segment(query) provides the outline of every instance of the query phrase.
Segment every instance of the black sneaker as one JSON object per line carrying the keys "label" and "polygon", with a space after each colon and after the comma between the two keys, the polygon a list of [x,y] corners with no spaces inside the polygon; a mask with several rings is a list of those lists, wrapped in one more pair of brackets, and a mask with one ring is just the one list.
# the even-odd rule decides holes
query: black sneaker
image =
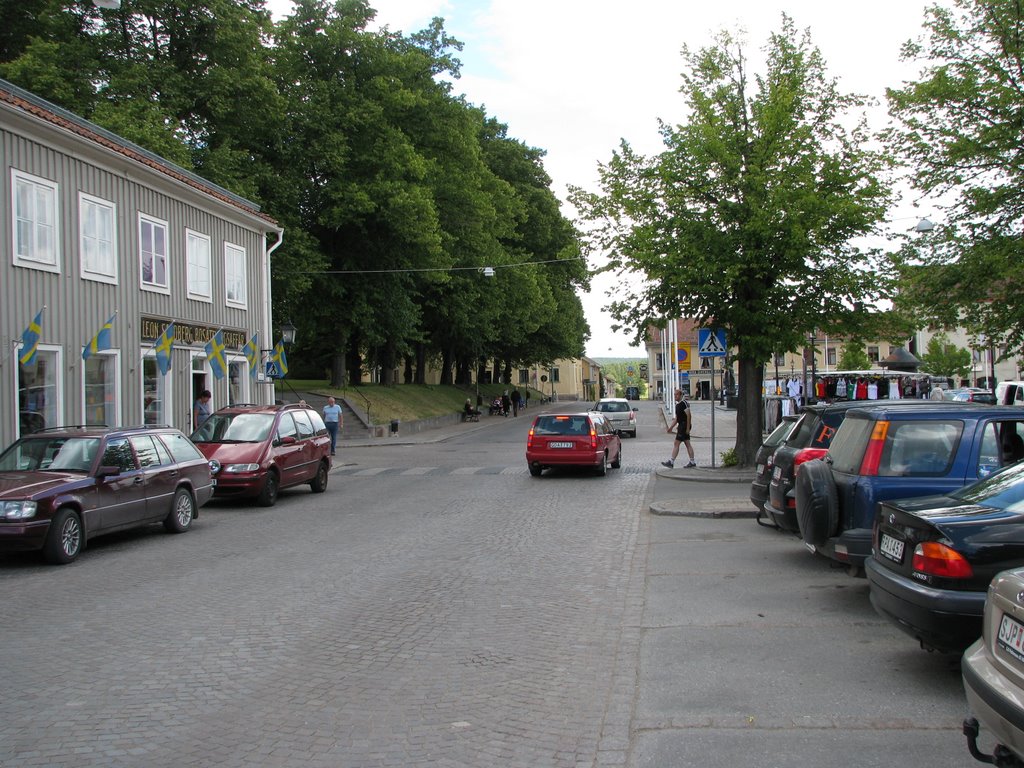
{"label": "black sneaker", "polygon": [[674,464],[672,460],[671,459],[666,461],[661,462],[663,466],[667,467],[668,468],[673,468]]}
{"label": "black sneaker", "polygon": [[692,460],[686,464],[684,468],[693,468],[697,466],[696,462]]}

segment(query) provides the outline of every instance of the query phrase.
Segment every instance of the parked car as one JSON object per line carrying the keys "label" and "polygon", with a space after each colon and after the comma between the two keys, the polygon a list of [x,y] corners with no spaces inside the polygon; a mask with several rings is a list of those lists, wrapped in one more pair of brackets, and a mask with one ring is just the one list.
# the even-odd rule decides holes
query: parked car
{"label": "parked car", "polygon": [[608,467],[617,468],[621,467],[621,437],[602,414],[590,412],[586,413],[540,415],[535,418],[527,436],[526,458],[531,475],[538,478],[544,469],[567,466],[594,467],[601,476],[606,475]]}
{"label": "parked car", "polygon": [[215,497],[254,498],[260,506],[274,506],[281,489],[308,483],[314,493],[326,491],[331,466],[330,451],[330,438],[321,416],[316,410],[303,404],[267,405],[237,404],[216,410],[191,437],[201,452],[210,459],[216,484]]}
{"label": "parked car", "polygon": [[613,429],[617,430],[620,435],[636,438],[637,432],[637,422],[636,413],[639,409],[631,406],[626,398],[603,398],[596,402],[592,410],[601,413],[610,423]]}
{"label": "parked car", "polygon": [[794,483],[796,468],[810,460],[824,457],[838,428],[851,408],[866,407],[871,401],[842,401],[830,404],[807,405],[799,416],[797,423],[775,451],[768,497],[763,508],[769,519],[780,529],[795,533],[800,532],[796,512],[796,501]]}
{"label": "parked car", "polygon": [[[963,728],[971,755],[981,762],[1007,767],[1024,765],[1024,600],[1024,568],[998,573],[989,586],[983,614],[982,635],[964,654],[961,663],[961,671],[968,708],[976,716],[965,719]],[[981,725],[999,741],[991,755],[982,754],[976,745]]]}
{"label": "parked car", "polygon": [[750,499],[758,511],[758,521],[764,513],[764,504],[767,500],[769,495],[769,484],[774,465],[773,456],[777,448],[791,431],[798,417],[794,415],[789,415],[784,417],[772,432],[764,439],[755,456],[755,477],[751,484]]}
{"label": "parked car", "polygon": [[1024,566],[1024,463],[1019,463],[946,495],[880,502],[873,537],[873,550],[865,565],[872,603],[877,611],[920,642],[923,649],[960,653],[981,635],[986,588],[999,571]]}
{"label": "parked car", "polygon": [[969,387],[961,387],[961,388],[946,390],[943,394],[944,399],[948,400],[957,401],[974,402],[993,405],[997,403],[996,396],[992,391],[979,388]]}
{"label": "parked car", "polygon": [[997,383],[995,391],[995,397],[998,404],[1013,405],[1020,406],[1024,405],[1024,381],[1014,380],[1008,380]]}
{"label": "parked car", "polygon": [[41,550],[46,560],[59,565],[73,562],[91,539],[102,534],[160,522],[171,533],[187,532],[201,507],[213,494],[210,464],[183,433],[171,428],[144,428],[67,427],[46,429],[20,438],[0,455],[0,550]]}
{"label": "parked car", "polygon": [[950,492],[1024,458],[1024,413],[1019,409],[962,402],[928,401],[904,404],[889,402],[851,410],[836,434],[825,459],[802,463],[796,475],[796,509],[802,538],[810,550],[860,569],[870,552],[877,503],[888,500]]}

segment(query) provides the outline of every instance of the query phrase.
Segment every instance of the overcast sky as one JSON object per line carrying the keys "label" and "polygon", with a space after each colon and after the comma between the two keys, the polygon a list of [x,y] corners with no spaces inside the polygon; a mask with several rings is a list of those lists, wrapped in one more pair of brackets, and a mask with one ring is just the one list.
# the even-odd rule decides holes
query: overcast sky
{"label": "overcast sky", "polygon": [[[444,18],[447,32],[464,43],[461,77],[454,88],[509,127],[510,136],[546,151],[545,168],[554,181],[554,191],[564,202],[568,184],[596,190],[597,164],[609,159],[623,137],[644,154],[660,151],[657,119],[675,122],[681,118],[680,78],[682,45],[695,49],[709,45],[715,33],[723,29],[745,31],[749,52],[760,52],[770,33],[780,28],[782,12],[792,17],[798,29],[810,28],[811,36],[843,90],[884,98],[885,89],[917,75],[916,69],[898,61],[901,43],[920,35],[925,3],[918,0],[862,0],[856,4],[811,0],[701,0],[633,0],[629,3],[607,0],[370,0],[380,24],[408,34],[424,28],[435,15]],[[630,347],[628,334],[611,332],[612,319],[603,310],[607,290],[617,282],[612,276],[601,276],[583,300],[592,335],[586,349],[590,357],[643,355],[640,348]],[[277,15],[291,7],[288,0],[269,0]]]}

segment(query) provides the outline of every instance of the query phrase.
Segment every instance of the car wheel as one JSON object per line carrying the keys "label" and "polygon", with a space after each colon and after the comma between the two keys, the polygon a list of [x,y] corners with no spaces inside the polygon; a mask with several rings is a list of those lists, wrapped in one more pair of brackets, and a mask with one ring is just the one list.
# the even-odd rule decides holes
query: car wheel
{"label": "car wheel", "polygon": [[542,467],[538,465],[529,464],[528,466],[531,476],[536,477],[540,477],[542,473]]}
{"label": "car wheel", "polygon": [[608,469],[608,460],[607,451],[602,454],[601,462],[597,469],[597,473],[601,476],[606,476]]}
{"label": "car wheel", "polygon": [[185,488],[179,488],[174,495],[170,512],[163,522],[165,530],[172,533],[182,533],[188,530],[194,517],[195,505],[192,495]]}
{"label": "car wheel", "polygon": [[611,464],[611,468],[616,469],[621,468],[621,444],[619,450],[614,461]]}
{"label": "car wheel", "polygon": [[61,508],[51,522],[43,549],[44,558],[49,562],[55,564],[68,564],[75,560],[81,551],[83,542],[83,531],[81,521],[77,513],[69,508]]}
{"label": "car wheel", "polygon": [[807,544],[817,547],[823,546],[829,538],[836,534],[839,521],[837,493],[831,470],[822,460],[818,459],[802,464],[796,474],[796,501],[798,521],[801,535]]}
{"label": "car wheel", "polygon": [[311,488],[313,493],[323,493],[326,489],[328,484],[329,468],[326,460],[321,462],[314,478],[310,483]]}
{"label": "car wheel", "polygon": [[279,489],[279,481],[278,477],[274,471],[270,469],[267,473],[264,485],[257,499],[258,506],[271,507],[276,503]]}

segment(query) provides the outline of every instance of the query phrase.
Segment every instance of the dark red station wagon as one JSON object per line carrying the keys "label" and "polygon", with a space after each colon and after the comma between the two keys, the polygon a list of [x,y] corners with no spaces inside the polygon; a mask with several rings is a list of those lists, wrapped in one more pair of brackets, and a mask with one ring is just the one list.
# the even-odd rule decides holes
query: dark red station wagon
{"label": "dark red station wagon", "polygon": [[591,412],[559,415],[543,415],[536,417],[527,437],[526,457],[531,475],[538,478],[546,468],[568,466],[591,467],[604,476],[609,466],[619,468],[621,464],[621,437],[602,414]]}
{"label": "dark red station wagon", "polygon": [[23,437],[0,454],[0,550],[41,550],[47,560],[58,565],[73,562],[92,536],[160,522],[169,532],[180,533],[188,530],[200,507],[212,497],[213,489],[209,463],[186,436],[174,428],[144,426],[118,429],[87,426],[46,429]]}

